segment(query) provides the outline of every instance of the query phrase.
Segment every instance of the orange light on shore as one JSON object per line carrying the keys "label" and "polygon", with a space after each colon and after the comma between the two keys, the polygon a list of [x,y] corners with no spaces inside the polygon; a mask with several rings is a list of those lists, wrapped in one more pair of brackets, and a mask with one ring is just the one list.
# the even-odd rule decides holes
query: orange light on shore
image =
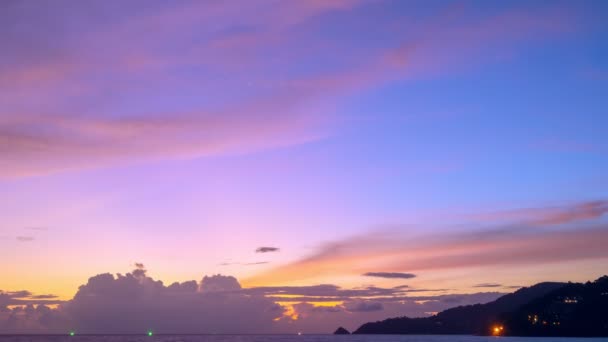
{"label": "orange light on shore", "polygon": [[502,334],[504,330],[504,326],[500,325],[497,325],[493,327],[492,330],[493,335],[497,336]]}

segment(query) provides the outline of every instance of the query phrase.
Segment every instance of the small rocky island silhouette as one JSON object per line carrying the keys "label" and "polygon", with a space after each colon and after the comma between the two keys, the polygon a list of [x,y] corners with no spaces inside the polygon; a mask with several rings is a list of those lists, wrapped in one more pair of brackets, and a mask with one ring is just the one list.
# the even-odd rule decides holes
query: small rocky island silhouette
{"label": "small rocky island silhouette", "polygon": [[604,276],[593,282],[581,283],[558,283],[550,282],[540,283],[501,297],[491,303],[462,306],[443,311],[431,317],[415,318],[401,317],[363,324],[352,334],[459,334],[482,335],[521,336],[608,337],[608,276]]}
{"label": "small rocky island silhouette", "polygon": [[347,335],[351,333],[346,329],[342,327],[340,327],[333,333],[336,335]]}

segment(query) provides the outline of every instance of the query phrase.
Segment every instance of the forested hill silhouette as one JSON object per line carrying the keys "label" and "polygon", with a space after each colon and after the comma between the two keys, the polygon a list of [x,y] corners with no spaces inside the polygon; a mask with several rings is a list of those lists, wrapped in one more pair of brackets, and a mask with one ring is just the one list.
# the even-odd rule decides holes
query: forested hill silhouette
{"label": "forested hill silhouette", "polygon": [[507,334],[525,336],[552,336],[581,337],[608,336],[608,276],[603,276],[595,281],[583,284],[577,283],[570,283],[546,295],[534,300],[512,313],[501,317],[504,326],[508,327]]}
{"label": "forested hill silhouette", "polygon": [[608,336],[608,276],[604,276],[595,281],[583,284],[577,283],[554,283],[550,282],[540,283],[501,297],[490,303],[456,307],[441,312],[434,316],[421,318],[398,317],[376,322],[366,323],[352,333],[357,334],[463,334],[486,335],[537,336]]}

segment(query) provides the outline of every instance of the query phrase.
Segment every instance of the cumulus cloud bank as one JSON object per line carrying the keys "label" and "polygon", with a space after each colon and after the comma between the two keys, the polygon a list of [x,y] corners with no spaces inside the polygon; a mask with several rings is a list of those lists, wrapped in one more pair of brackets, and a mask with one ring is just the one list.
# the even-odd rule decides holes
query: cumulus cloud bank
{"label": "cumulus cloud bank", "polygon": [[144,268],[138,268],[131,273],[124,275],[101,274],[90,278],[86,284],[81,286],[73,299],[62,304],[54,310],[40,304],[32,311],[33,305],[29,304],[23,309],[3,310],[0,332],[30,332],[35,331],[64,332],[72,328],[82,333],[139,333],[152,329],[159,332],[174,333],[216,333],[239,332],[262,332],[268,329],[274,320],[282,316],[283,308],[264,296],[251,296],[237,291],[242,288],[234,277],[217,275],[204,277],[200,283],[193,281],[172,284],[168,286],[147,276]]}
{"label": "cumulus cloud bank", "polygon": [[[420,316],[456,305],[491,301],[498,297],[500,293],[457,294],[432,296],[407,296],[408,288],[381,288],[372,286],[355,289],[344,289],[334,285],[295,286],[242,288],[237,279],[231,276],[220,275],[204,276],[201,281],[177,282],[167,285],[148,276],[143,264],[137,264],[136,269],[124,275],[101,274],[91,277],[86,284],[80,286],[73,299],[66,301],[53,300],[53,295],[35,295],[28,291],[0,292],[0,333],[62,333],[73,330],[83,333],[143,333],[150,330],[160,333],[290,333],[305,329],[309,332],[330,332],[338,325],[346,325],[351,328],[370,320],[377,320],[396,315]],[[49,304],[58,304],[55,309]]]}

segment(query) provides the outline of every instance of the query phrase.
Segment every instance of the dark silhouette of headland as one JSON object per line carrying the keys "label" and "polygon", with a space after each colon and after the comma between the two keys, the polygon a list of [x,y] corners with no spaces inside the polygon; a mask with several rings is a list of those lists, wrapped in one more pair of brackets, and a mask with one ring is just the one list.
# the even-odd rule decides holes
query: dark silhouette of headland
{"label": "dark silhouette of headland", "polygon": [[583,283],[556,283],[550,282],[540,283],[501,297],[491,303],[463,306],[449,309],[430,317],[418,318],[399,317],[364,324],[352,334],[457,334],[509,336],[596,337],[608,336],[608,276],[604,276],[592,282]]}

